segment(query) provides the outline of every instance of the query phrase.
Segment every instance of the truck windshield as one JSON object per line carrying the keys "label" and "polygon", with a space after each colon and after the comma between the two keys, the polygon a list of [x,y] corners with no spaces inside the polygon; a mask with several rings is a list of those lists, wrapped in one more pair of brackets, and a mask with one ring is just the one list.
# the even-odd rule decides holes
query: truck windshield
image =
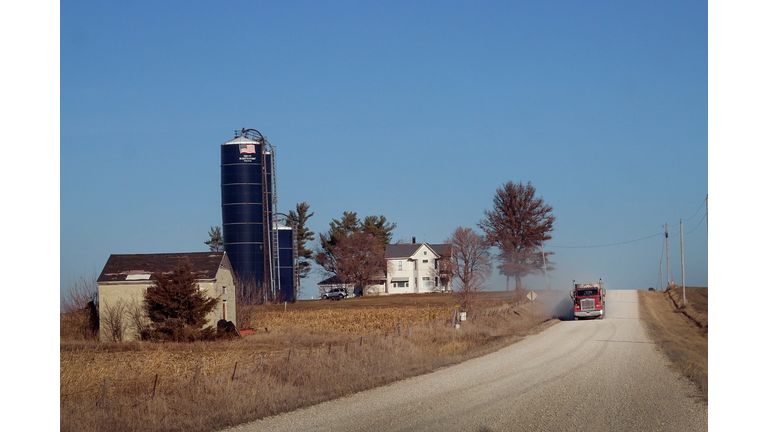
{"label": "truck windshield", "polygon": [[598,295],[598,290],[596,289],[588,289],[584,290],[578,290],[577,293],[578,296],[594,296]]}

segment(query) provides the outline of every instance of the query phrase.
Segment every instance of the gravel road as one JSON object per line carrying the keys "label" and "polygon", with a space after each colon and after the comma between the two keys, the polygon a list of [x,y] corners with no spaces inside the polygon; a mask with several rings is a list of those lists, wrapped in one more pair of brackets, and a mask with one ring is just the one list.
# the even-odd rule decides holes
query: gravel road
{"label": "gravel road", "polygon": [[606,315],[604,320],[564,321],[497,352],[428,374],[286,414],[272,417],[230,429],[234,432],[257,431],[489,431],[707,431],[708,407],[700,398],[696,387],[668,368],[666,360],[646,336],[638,315],[637,291],[608,291]]}

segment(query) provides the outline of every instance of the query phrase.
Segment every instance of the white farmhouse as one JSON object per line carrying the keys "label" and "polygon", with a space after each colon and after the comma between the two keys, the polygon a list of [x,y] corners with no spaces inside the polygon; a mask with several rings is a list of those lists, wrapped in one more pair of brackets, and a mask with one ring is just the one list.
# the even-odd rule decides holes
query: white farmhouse
{"label": "white farmhouse", "polygon": [[[378,281],[367,288],[367,294],[381,295],[414,293],[453,292],[452,277],[447,270],[451,257],[451,244],[431,244],[425,243],[417,244],[415,240],[410,244],[387,244],[386,251],[387,266],[386,277],[382,274]],[[337,276],[333,276],[318,283],[318,299],[334,288],[340,288],[345,290],[350,297],[362,296],[362,289],[351,284],[342,282]]]}
{"label": "white farmhouse", "polygon": [[389,244],[386,249],[387,267],[386,283],[384,288],[386,293],[391,294],[437,292],[453,292],[451,277],[445,270],[451,258],[451,244],[432,244],[424,243],[418,244],[414,242],[410,244]]}

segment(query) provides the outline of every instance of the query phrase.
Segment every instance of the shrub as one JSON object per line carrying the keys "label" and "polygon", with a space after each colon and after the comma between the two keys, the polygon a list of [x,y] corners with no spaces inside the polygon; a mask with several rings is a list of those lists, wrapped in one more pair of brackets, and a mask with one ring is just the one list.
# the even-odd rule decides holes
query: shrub
{"label": "shrub", "polygon": [[156,282],[154,286],[150,287],[145,295],[145,304],[148,316],[152,322],[152,326],[144,332],[143,337],[164,340],[180,341],[201,340],[209,338],[216,333],[210,327],[203,329],[207,316],[216,306],[218,299],[210,298],[198,288],[189,260],[182,260],[168,275],[158,270],[154,275]]}

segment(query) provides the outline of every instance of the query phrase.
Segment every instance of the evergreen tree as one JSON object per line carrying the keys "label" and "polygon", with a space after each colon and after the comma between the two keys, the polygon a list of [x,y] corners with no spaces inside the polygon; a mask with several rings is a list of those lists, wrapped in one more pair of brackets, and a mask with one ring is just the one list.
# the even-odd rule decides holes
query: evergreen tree
{"label": "evergreen tree", "polygon": [[[386,273],[386,265],[385,251],[386,247],[392,240],[395,223],[388,223],[384,216],[368,216],[361,222],[356,212],[344,212],[341,220],[333,219],[327,233],[320,233],[320,248],[314,256],[315,262],[323,268],[327,273],[336,275],[342,280],[357,284],[364,288],[371,282],[369,270],[377,274]],[[366,265],[371,268],[362,269]],[[382,266],[380,258],[384,260]]]}
{"label": "evergreen tree", "polygon": [[387,223],[387,219],[382,215],[378,216],[366,216],[361,227],[362,232],[368,232],[378,239],[381,244],[384,248],[391,243],[393,236],[393,231],[397,225],[396,223]]}
{"label": "evergreen tree", "polygon": [[296,230],[297,251],[299,259],[298,268],[298,273],[300,278],[306,278],[310,272],[311,266],[310,260],[312,257],[312,251],[307,248],[307,243],[315,240],[314,233],[306,227],[307,220],[315,214],[309,212],[309,205],[305,202],[296,205],[296,210],[289,211],[289,220],[295,224]]}
{"label": "evergreen tree", "polygon": [[209,246],[210,250],[215,252],[219,252],[223,251],[223,237],[220,226],[212,227],[211,228],[208,233],[210,240],[203,242]]}
{"label": "evergreen tree", "polygon": [[144,301],[148,316],[153,324],[154,331],[164,338],[169,338],[174,340],[195,339],[200,337],[208,314],[214,309],[218,302],[217,298],[209,298],[204,292],[200,291],[189,260],[182,260],[167,274],[157,270],[154,274],[155,284],[147,289]]}
{"label": "evergreen tree", "polygon": [[361,231],[361,224],[356,212],[347,212],[345,211],[340,221],[334,218],[330,224],[330,230],[326,233],[320,233],[320,246],[323,252],[328,253],[332,253],[332,251],[339,242],[350,235]]}

